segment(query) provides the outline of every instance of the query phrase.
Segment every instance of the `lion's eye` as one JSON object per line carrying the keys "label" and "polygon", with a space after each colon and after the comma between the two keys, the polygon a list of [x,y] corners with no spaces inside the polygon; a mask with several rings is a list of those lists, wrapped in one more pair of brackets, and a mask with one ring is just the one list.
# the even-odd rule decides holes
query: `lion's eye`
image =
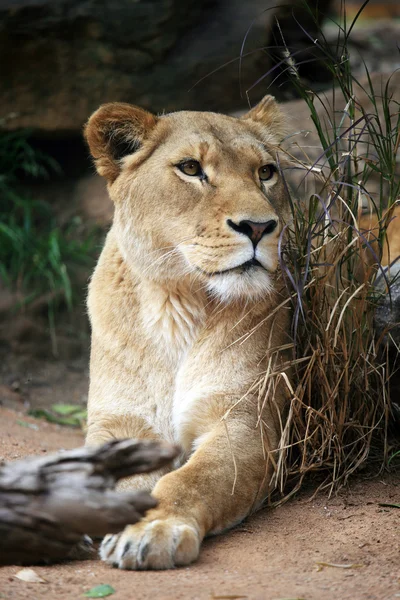
{"label": "lion's eye", "polygon": [[260,180],[265,181],[270,180],[273,176],[276,171],[276,167],[275,166],[270,164],[271,165],[263,165],[263,166],[259,168],[258,172]]}
{"label": "lion's eye", "polygon": [[178,167],[184,174],[191,176],[201,176],[203,173],[201,166],[199,162],[194,160],[189,160],[179,164]]}

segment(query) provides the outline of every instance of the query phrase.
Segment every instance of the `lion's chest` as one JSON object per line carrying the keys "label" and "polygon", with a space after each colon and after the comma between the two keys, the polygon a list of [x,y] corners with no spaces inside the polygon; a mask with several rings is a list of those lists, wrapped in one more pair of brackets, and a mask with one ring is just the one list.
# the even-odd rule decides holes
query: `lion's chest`
{"label": "lion's chest", "polygon": [[195,294],[187,287],[176,288],[172,290],[165,289],[158,286],[154,286],[146,291],[146,296],[141,306],[141,320],[145,335],[157,353],[161,353],[165,360],[170,364],[172,369],[178,369],[187,351],[191,346],[196,338],[204,322],[204,300],[199,294]]}
{"label": "lion's chest", "polygon": [[131,371],[131,390],[135,390],[135,410],[140,409],[141,414],[146,416],[147,423],[164,439],[174,440],[173,407],[178,372],[204,325],[204,302],[199,298],[179,290],[167,291],[155,286],[142,295],[142,301],[136,318],[135,337],[141,342],[134,345],[137,353],[135,372]]}

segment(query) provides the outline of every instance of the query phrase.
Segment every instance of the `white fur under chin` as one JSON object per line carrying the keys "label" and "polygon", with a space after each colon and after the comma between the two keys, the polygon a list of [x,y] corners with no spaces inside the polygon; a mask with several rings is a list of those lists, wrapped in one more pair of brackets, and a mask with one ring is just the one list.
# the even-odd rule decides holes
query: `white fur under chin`
{"label": "white fur under chin", "polygon": [[226,303],[236,300],[256,301],[260,300],[273,291],[273,282],[270,274],[260,268],[252,268],[251,270],[240,273],[231,272],[219,274],[212,277],[207,284],[208,291],[214,296]]}

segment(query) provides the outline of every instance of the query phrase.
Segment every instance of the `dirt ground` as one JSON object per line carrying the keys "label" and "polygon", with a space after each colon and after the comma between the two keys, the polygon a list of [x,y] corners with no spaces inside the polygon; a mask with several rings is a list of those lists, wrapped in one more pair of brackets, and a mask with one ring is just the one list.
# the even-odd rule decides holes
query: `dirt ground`
{"label": "dirt ground", "polygon": [[[19,567],[3,567],[0,571],[0,598],[9,600],[78,599],[90,588],[103,583],[111,585],[115,590],[112,600],[189,599],[204,600],[241,598],[253,600],[382,600],[400,598],[400,573],[399,564],[400,534],[399,509],[383,507],[378,503],[397,503],[400,498],[400,477],[392,474],[370,480],[360,477],[338,496],[330,499],[321,494],[311,501],[312,489],[306,490],[295,499],[276,509],[266,509],[227,534],[206,541],[199,561],[192,566],[165,572],[125,572],[110,568],[95,560],[45,567],[34,567],[35,571],[46,580],[45,584],[23,582],[15,578]],[[0,412],[0,460],[13,460],[29,455],[76,447],[83,442],[83,433],[31,418],[24,413],[1,407]]]}

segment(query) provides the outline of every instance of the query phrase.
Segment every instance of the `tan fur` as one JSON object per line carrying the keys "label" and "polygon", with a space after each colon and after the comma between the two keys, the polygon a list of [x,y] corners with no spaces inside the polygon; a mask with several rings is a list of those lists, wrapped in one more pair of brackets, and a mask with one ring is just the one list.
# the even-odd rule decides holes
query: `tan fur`
{"label": "tan fur", "polygon": [[400,255],[400,206],[396,205],[388,211],[384,211],[381,222],[382,226],[386,225],[386,234],[383,243],[382,251],[380,251],[378,240],[379,240],[379,216],[375,213],[367,213],[362,215],[359,222],[361,233],[365,236],[369,243],[371,248],[366,248],[364,259],[366,263],[370,265],[375,264],[379,258],[382,266],[388,266],[397,260]]}
{"label": "tan fur", "polygon": [[[274,100],[268,97],[241,119],[210,113],[180,112],[157,117],[133,106],[116,104],[102,106],[89,120],[85,133],[99,172],[107,178],[110,195],[115,204],[115,219],[90,285],[88,304],[93,331],[87,444],[97,444],[113,438],[142,437],[168,440],[182,445],[182,455],[174,470],[123,482],[122,489],[152,488],[160,504],[140,523],[102,541],[101,557],[112,565],[130,569],[167,568],[195,561],[203,536],[231,527],[258,507],[268,492],[272,454],[278,443],[285,400],[284,384],[271,385],[268,401],[250,386],[269,368],[279,372],[282,363],[276,348],[291,341],[287,309],[274,310],[281,302],[278,262],[278,239],[289,216],[289,195],[278,171],[263,185],[257,171],[264,164],[277,164],[277,145],[283,133],[283,118]],[[254,250],[250,238],[228,225],[228,218],[236,224],[246,219],[257,222],[278,221],[277,229],[262,238]],[[207,180],[183,174],[176,165],[187,158],[200,161]],[[263,266],[239,267],[254,256]]]}

